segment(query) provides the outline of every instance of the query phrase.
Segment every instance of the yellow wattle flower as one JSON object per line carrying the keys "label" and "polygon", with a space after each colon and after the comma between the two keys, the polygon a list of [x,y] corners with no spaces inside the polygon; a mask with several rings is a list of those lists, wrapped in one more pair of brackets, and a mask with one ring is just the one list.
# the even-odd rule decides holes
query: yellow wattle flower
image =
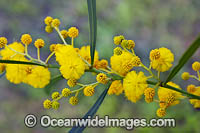
{"label": "yellow wattle flower", "polygon": [[140,71],[139,73],[136,73],[136,71],[133,71],[129,72],[126,76],[123,81],[123,86],[125,94],[125,95],[127,98],[129,100],[135,103],[139,100],[144,93],[144,91],[148,86],[147,82],[147,78],[144,74],[144,73]]}
{"label": "yellow wattle flower", "polygon": [[[159,104],[165,107],[171,106],[174,105],[179,104],[181,98],[184,98],[181,93],[167,88],[161,87],[159,87],[158,91],[158,95],[159,101],[163,104]],[[176,88],[181,89],[180,86],[172,82],[169,82],[166,84]]]}
{"label": "yellow wattle flower", "polygon": [[27,84],[28,84],[34,87],[35,88],[44,88],[48,83],[49,85],[50,79],[50,73],[48,69],[49,68],[45,68],[41,66],[35,66],[32,70],[31,74],[30,74],[25,78],[27,78],[27,82],[26,80]]}
{"label": "yellow wattle flower", "polygon": [[[193,99],[189,100],[190,102],[194,107],[195,108],[200,108],[200,100],[196,99]],[[199,96],[200,96],[200,86],[196,86],[198,87],[195,87],[195,90],[192,94]]]}
{"label": "yellow wattle flower", "polygon": [[109,95],[116,94],[114,95],[119,95],[123,92],[124,88],[123,90],[123,84],[122,86],[121,80],[117,80],[113,81],[109,88],[108,93]]}
{"label": "yellow wattle flower", "polygon": [[[21,43],[16,42],[12,42],[14,43],[9,44],[8,47],[5,47],[5,48],[0,51],[0,55],[2,56],[2,59],[10,59],[15,57],[19,55],[20,54],[15,53],[13,50],[9,49],[12,48],[13,49],[18,52],[24,53],[25,48],[24,47]],[[9,48],[8,48],[9,46],[11,48]]]}
{"label": "yellow wattle flower", "polygon": [[150,56],[151,62],[151,64],[152,68],[158,71],[163,72],[167,71],[172,67],[172,63],[174,60],[174,54],[168,49],[163,47],[158,49],[160,53],[159,57],[160,56],[157,60],[157,57],[155,57],[155,59],[151,57]]}

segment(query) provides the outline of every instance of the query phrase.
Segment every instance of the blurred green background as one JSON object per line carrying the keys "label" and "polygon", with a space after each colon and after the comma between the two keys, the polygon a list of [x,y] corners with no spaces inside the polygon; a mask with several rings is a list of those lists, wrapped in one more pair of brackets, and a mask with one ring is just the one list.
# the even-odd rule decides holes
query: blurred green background
{"label": "blurred green background", "polygon": [[[198,0],[138,0],[99,0],[97,4],[98,28],[97,49],[101,58],[109,59],[113,52],[114,45],[112,40],[113,36],[121,34],[125,35],[127,39],[133,39],[136,43],[135,52],[140,57],[144,64],[148,65],[149,61],[148,57],[150,50],[156,48],[164,46],[172,50],[175,55],[175,63],[176,65],[180,57],[192,41],[196,38],[200,31],[200,1]],[[55,32],[51,34],[45,33],[44,28],[43,19],[48,15],[61,20],[61,28],[65,29],[71,26],[77,26],[80,31],[80,35],[75,41],[75,46],[78,47],[88,44],[88,26],[87,5],[86,0],[59,0],[55,1],[51,0],[0,0],[0,36],[8,37],[9,43],[16,41],[20,41],[21,34],[26,33],[30,33],[34,40],[38,38],[43,38],[47,45],[42,50],[42,59],[45,59],[49,53],[48,46],[53,43],[57,43],[62,42]],[[82,117],[95,102],[98,97],[103,90],[103,87],[99,87],[97,91],[93,97],[84,97],[80,96],[80,101],[78,105],[74,106],[69,105],[67,100],[61,100],[61,105],[60,109],[56,111],[52,110],[44,110],[42,106],[43,101],[51,96],[45,94],[43,89],[36,89],[23,84],[15,85],[10,83],[4,77],[0,79],[0,128],[2,133],[38,133],[65,132],[69,130],[65,128],[43,128],[38,125],[31,129],[24,126],[24,117],[28,114],[32,113],[39,117],[48,113],[51,117],[62,118]],[[191,132],[195,133],[200,132],[200,111],[194,108],[190,105],[188,100],[183,100],[178,106],[168,108],[166,118],[176,118],[176,128],[137,128],[132,131],[128,131],[121,128],[87,128],[85,132],[107,133],[146,132],[152,133],[157,132]],[[155,113],[158,107],[157,103],[148,104],[141,100],[135,104],[130,102],[122,95],[120,96],[107,96],[97,114],[102,117],[106,115],[117,118],[157,118]],[[185,89],[187,85],[192,83],[200,85],[192,79],[185,83],[180,77],[180,74],[184,71],[188,71],[193,74],[195,73],[191,70],[191,65],[195,60],[199,60],[200,51],[198,50],[181,71],[173,80]],[[94,75],[86,75],[81,81],[87,83],[95,80]],[[64,80],[55,86],[55,90],[63,89],[66,85],[66,81]],[[36,57],[36,50],[32,45],[29,49],[32,56]],[[162,79],[165,79],[168,74],[168,72],[162,74]],[[52,76],[59,72],[52,69]]]}

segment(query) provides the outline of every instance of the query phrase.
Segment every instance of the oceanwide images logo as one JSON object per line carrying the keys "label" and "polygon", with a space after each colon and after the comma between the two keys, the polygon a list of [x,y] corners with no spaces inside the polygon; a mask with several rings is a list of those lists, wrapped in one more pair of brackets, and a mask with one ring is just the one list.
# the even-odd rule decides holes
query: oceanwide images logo
{"label": "oceanwide images logo", "polygon": [[[136,118],[109,118],[109,116],[104,116],[104,118],[99,118],[99,116],[96,116],[93,118],[90,116],[84,119],[82,118],[51,118],[51,117],[47,115],[43,115],[40,119],[40,125],[45,128],[50,127],[74,127],[72,126],[79,127],[103,127],[117,127],[126,128],[127,130],[131,130],[136,127],[175,127],[175,119],[151,119],[148,121],[147,119],[143,118],[140,119]],[[26,116],[24,120],[26,126],[30,128],[32,128],[37,125],[37,120],[36,116],[30,114]]]}

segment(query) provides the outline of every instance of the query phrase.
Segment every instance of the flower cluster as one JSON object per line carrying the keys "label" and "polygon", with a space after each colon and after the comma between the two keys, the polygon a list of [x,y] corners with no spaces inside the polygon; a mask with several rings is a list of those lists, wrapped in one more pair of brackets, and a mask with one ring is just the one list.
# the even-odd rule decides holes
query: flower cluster
{"label": "flower cluster", "polygon": [[[176,88],[177,90],[170,89],[163,85],[160,79],[160,74],[169,70],[173,66],[174,56],[170,49],[163,47],[151,50],[149,54],[149,66],[144,65],[140,57],[135,54],[135,41],[126,39],[123,35],[115,36],[113,41],[116,46],[110,59],[110,67],[107,60],[103,59],[100,60],[97,50],[95,51],[93,65],[90,53],[90,46],[82,46],[80,49],[75,47],[74,39],[78,37],[80,31],[75,27],[71,27],[67,29],[60,30],[60,25],[61,23],[59,19],[48,16],[44,19],[46,33],[50,33],[54,30],[57,32],[63,43],[49,45],[50,53],[46,60],[42,61],[40,58],[40,50],[45,44],[44,40],[40,38],[34,41],[34,45],[37,49],[37,58],[31,57],[28,53],[28,46],[33,42],[31,35],[27,34],[23,34],[21,37],[21,42],[13,42],[10,45],[5,37],[0,37],[0,48],[4,48],[0,51],[1,59],[6,60],[25,62],[27,64],[21,64],[17,63],[13,64],[0,63],[0,73],[6,71],[6,76],[9,81],[16,84],[25,83],[37,88],[44,88],[50,81],[50,71],[47,69],[51,68],[51,64],[47,64],[54,55],[58,65],[57,67],[61,75],[67,82],[67,86],[60,92],[56,91],[51,94],[51,99],[46,99],[43,103],[44,109],[58,109],[60,106],[59,100],[69,97],[69,102],[72,106],[78,104],[78,97],[81,91],[86,97],[93,96],[97,85],[102,84],[110,84],[108,91],[108,95],[117,95],[124,94],[127,99],[132,102],[135,103],[143,98],[148,103],[157,102],[159,107],[156,112],[158,117],[162,117],[166,115],[166,110],[170,107],[179,104],[181,99],[186,98],[182,95],[180,86],[172,82],[168,82],[166,85]],[[86,72],[91,72],[95,74],[96,78],[96,82],[88,84],[83,84],[78,81]],[[197,77],[186,72],[182,73],[182,79],[187,80],[190,78],[200,79],[199,71],[200,69],[200,62],[195,62],[192,66],[193,70],[197,72]],[[188,92],[195,95],[200,96],[199,86],[190,85],[186,88]],[[200,100],[194,99],[190,99],[191,104],[193,104],[195,108],[200,108]],[[149,79],[156,80],[155,84],[149,84]],[[71,41],[67,43],[66,38]],[[143,69],[134,69],[138,67]],[[32,63],[31,65],[27,63]]]}

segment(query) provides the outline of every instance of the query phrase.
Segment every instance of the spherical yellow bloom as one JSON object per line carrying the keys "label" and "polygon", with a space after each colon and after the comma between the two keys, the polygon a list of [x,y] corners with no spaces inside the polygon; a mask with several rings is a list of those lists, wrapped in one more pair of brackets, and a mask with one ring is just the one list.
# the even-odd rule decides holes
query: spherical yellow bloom
{"label": "spherical yellow bloom", "polygon": [[196,90],[196,86],[192,84],[191,84],[187,86],[187,91],[190,93],[194,93]]}
{"label": "spherical yellow bloom", "polygon": [[[6,75],[7,81],[8,79],[11,83],[18,84],[22,82],[26,75],[26,70],[28,66],[29,65],[17,64],[7,64],[6,67]],[[17,56],[13,58],[13,60],[22,61],[27,61],[27,59],[25,57],[21,56]]]}
{"label": "spherical yellow bloom", "polygon": [[53,20],[54,19],[50,16],[48,16],[44,19],[44,23],[47,25],[51,25],[51,24]]}
{"label": "spherical yellow bloom", "polygon": [[121,36],[115,36],[113,40],[114,40],[114,44],[118,45],[121,44],[122,40],[125,39],[124,36],[120,35]]}
{"label": "spherical yellow bloom", "polygon": [[69,37],[74,38],[75,38],[79,35],[79,31],[76,27],[72,27],[68,29],[68,33]]}
{"label": "spherical yellow bloom", "polygon": [[139,66],[141,63],[141,61],[139,57],[138,56],[134,56],[133,59],[133,65],[135,66]]}
{"label": "spherical yellow bloom", "polygon": [[49,25],[45,26],[45,30],[48,34],[49,33],[53,32],[53,27]]}
{"label": "spherical yellow bloom", "polygon": [[85,64],[79,57],[75,57],[71,56],[67,58],[64,59],[66,60],[65,64],[61,65],[60,70],[61,73],[65,79],[78,79],[84,74],[85,68]]}
{"label": "spherical yellow bloom", "polygon": [[159,108],[156,113],[158,117],[164,117],[166,114],[166,110],[163,108]]}
{"label": "spherical yellow bloom", "polygon": [[100,60],[102,61],[97,61],[94,63],[94,67],[97,69],[102,68],[106,69],[108,65],[108,61],[104,59]]}
{"label": "spherical yellow bloom", "polygon": [[64,38],[66,39],[68,36],[68,31],[67,30],[63,30],[62,29],[61,34],[63,37]]}
{"label": "spherical yellow bloom", "polygon": [[71,98],[70,96],[69,103],[72,105],[76,105],[78,102],[78,98],[74,96],[72,96]]}
{"label": "spherical yellow bloom", "polygon": [[56,47],[56,44],[51,44],[49,49],[50,49],[51,52],[54,52]]}
{"label": "spherical yellow bloom", "polygon": [[150,55],[150,60],[158,60],[160,57],[160,53],[159,49],[153,49],[155,50],[151,50]]}
{"label": "spherical yellow bloom", "polygon": [[52,103],[52,108],[56,110],[60,107],[60,103],[56,101],[55,101],[53,102]]}
{"label": "spherical yellow bloom", "polygon": [[116,47],[114,50],[114,55],[121,55],[123,51],[122,50],[120,47]]}
{"label": "spherical yellow bloom", "polygon": [[[91,64],[91,60],[90,51],[90,46],[89,45],[87,46],[82,46],[78,52],[81,57],[89,63]],[[95,62],[99,60],[98,52],[95,50],[94,61]]]}
{"label": "spherical yellow bloom", "polygon": [[184,74],[183,72],[181,76],[183,80],[188,80],[190,78],[190,74],[188,72],[184,72]]}
{"label": "spherical yellow bloom", "polygon": [[21,37],[21,42],[26,45],[27,45],[31,44],[32,40],[32,39],[31,35],[27,34],[23,34]]}
{"label": "spherical yellow bloom", "polygon": [[138,74],[134,71],[130,71],[132,72],[129,72],[126,76],[123,81],[123,86],[125,93],[125,95],[128,99],[129,100],[135,103],[140,99],[144,92],[144,91],[148,86],[147,82],[147,78],[144,74],[144,73],[140,71]]}
{"label": "spherical yellow bloom", "polygon": [[83,92],[85,96],[93,96],[95,91],[94,87],[96,86],[88,86],[84,88]]}
{"label": "spherical yellow bloom", "polygon": [[44,47],[45,43],[43,39],[37,39],[34,44],[36,48],[40,48]]}
{"label": "spherical yellow bloom", "polygon": [[6,47],[4,46],[8,43],[7,38],[3,37],[0,37],[0,48]]}
{"label": "spherical yellow bloom", "polygon": [[32,69],[32,73],[28,75],[27,79],[28,77],[28,79],[27,83],[35,88],[44,88],[48,83],[49,85],[50,79],[50,73],[48,69],[41,66],[36,66],[36,67]]}
{"label": "spherical yellow bloom", "polygon": [[131,54],[127,52],[124,52],[120,55],[113,55],[110,60],[111,62],[110,61],[111,65],[111,68],[115,71],[124,76],[125,75],[133,68],[135,64],[134,63],[134,56]]}
{"label": "spherical yellow bloom", "polygon": [[[200,108],[200,100],[196,99],[190,99],[190,103],[195,107],[193,108]],[[192,93],[195,95],[200,96],[200,86],[199,86],[197,87],[196,87],[194,92]]]}
{"label": "spherical yellow bloom", "polygon": [[68,86],[70,87],[74,87],[76,85],[77,81],[76,79],[69,79],[67,82]]}
{"label": "spherical yellow bloom", "polygon": [[128,47],[126,48],[131,49],[133,49],[135,46],[135,42],[132,40],[128,40]]}
{"label": "spherical yellow bloom", "polygon": [[60,96],[59,92],[56,92],[52,93],[52,99],[56,99]]}
{"label": "spherical yellow bloom", "polygon": [[58,19],[53,19],[51,25],[53,27],[59,27],[60,23],[60,20]]}
{"label": "spherical yellow bloom", "polygon": [[108,82],[107,78],[109,77],[105,76],[107,75],[103,73],[99,73],[96,77],[97,82],[104,84],[106,84]]}
{"label": "spherical yellow bloom", "polygon": [[66,88],[65,87],[62,91],[62,95],[65,97],[68,97],[71,93],[70,89]]}
{"label": "spherical yellow bloom", "polygon": [[75,50],[71,45],[67,45],[57,44],[54,49],[56,58],[56,60],[60,65],[64,65],[64,64],[68,63],[68,59],[73,58],[79,58]]}
{"label": "spherical yellow bloom", "polygon": [[[184,98],[181,93],[167,88],[161,87],[159,87],[158,91],[158,95],[159,99],[163,106],[167,107],[170,106],[174,105],[179,104],[180,101],[178,101],[182,98]],[[169,82],[166,84],[176,88],[181,89],[179,86],[172,82]]]}
{"label": "spherical yellow bloom", "polygon": [[52,102],[50,100],[46,99],[43,103],[43,107],[46,109],[50,109],[52,106]]}
{"label": "spherical yellow bloom", "polygon": [[[24,47],[21,43],[15,42],[14,43],[7,45],[9,46],[7,47],[6,47],[0,51],[0,55],[2,56],[2,59],[9,60],[7,59],[11,59],[11,56],[13,58],[17,56],[19,56],[19,54],[16,54],[13,50],[9,49],[12,48],[13,49],[18,52],[24,53]],[[9,47],[11,48],[7,48]]]}
{"label": "spherical yellow bloom", "polygon": [[0,74],[4,72],[6,67],[5,68],[5,64],[1,63],[0,64]]}
{"label": "spherical yellow bloom", "polygon": [[[159,48],[160,56],[161,57],[155,60],[151,60],[151,64],[152,68],[158,70],[156,71],[164,72],[168,70],[172,67],[172,63],[174,60],[174,56],[173,54],[169,49],[165,48]],[[156,57],[150,57],[150,59],[153,58],[158,58]]]}
{"label": "spherical yellow bloom", "polygon": [[200,62],[196,61],[192,64],[192,69],[195,71],[199,71],[200,69]]}
{"label": "spherical yellow bloom", "polygon": [[122,47],[127,48],[128,48],[128,40],[122,40],[121,45]]}
{"label": "spherical yellow bloom", "polygon": [[148,103],[152,102],[155,95],[155,89],[153,88],[149,88],[145,89],[144,93],[145,97],[145,101]]}
{"label": "spherical yellow bloom", "polygon": [[123,91],[123,84],[122,86],[121,80],[117,80],[113,81],[109,88],[108,93],[110,95],[115,94],[116,95],[120,95]]}

